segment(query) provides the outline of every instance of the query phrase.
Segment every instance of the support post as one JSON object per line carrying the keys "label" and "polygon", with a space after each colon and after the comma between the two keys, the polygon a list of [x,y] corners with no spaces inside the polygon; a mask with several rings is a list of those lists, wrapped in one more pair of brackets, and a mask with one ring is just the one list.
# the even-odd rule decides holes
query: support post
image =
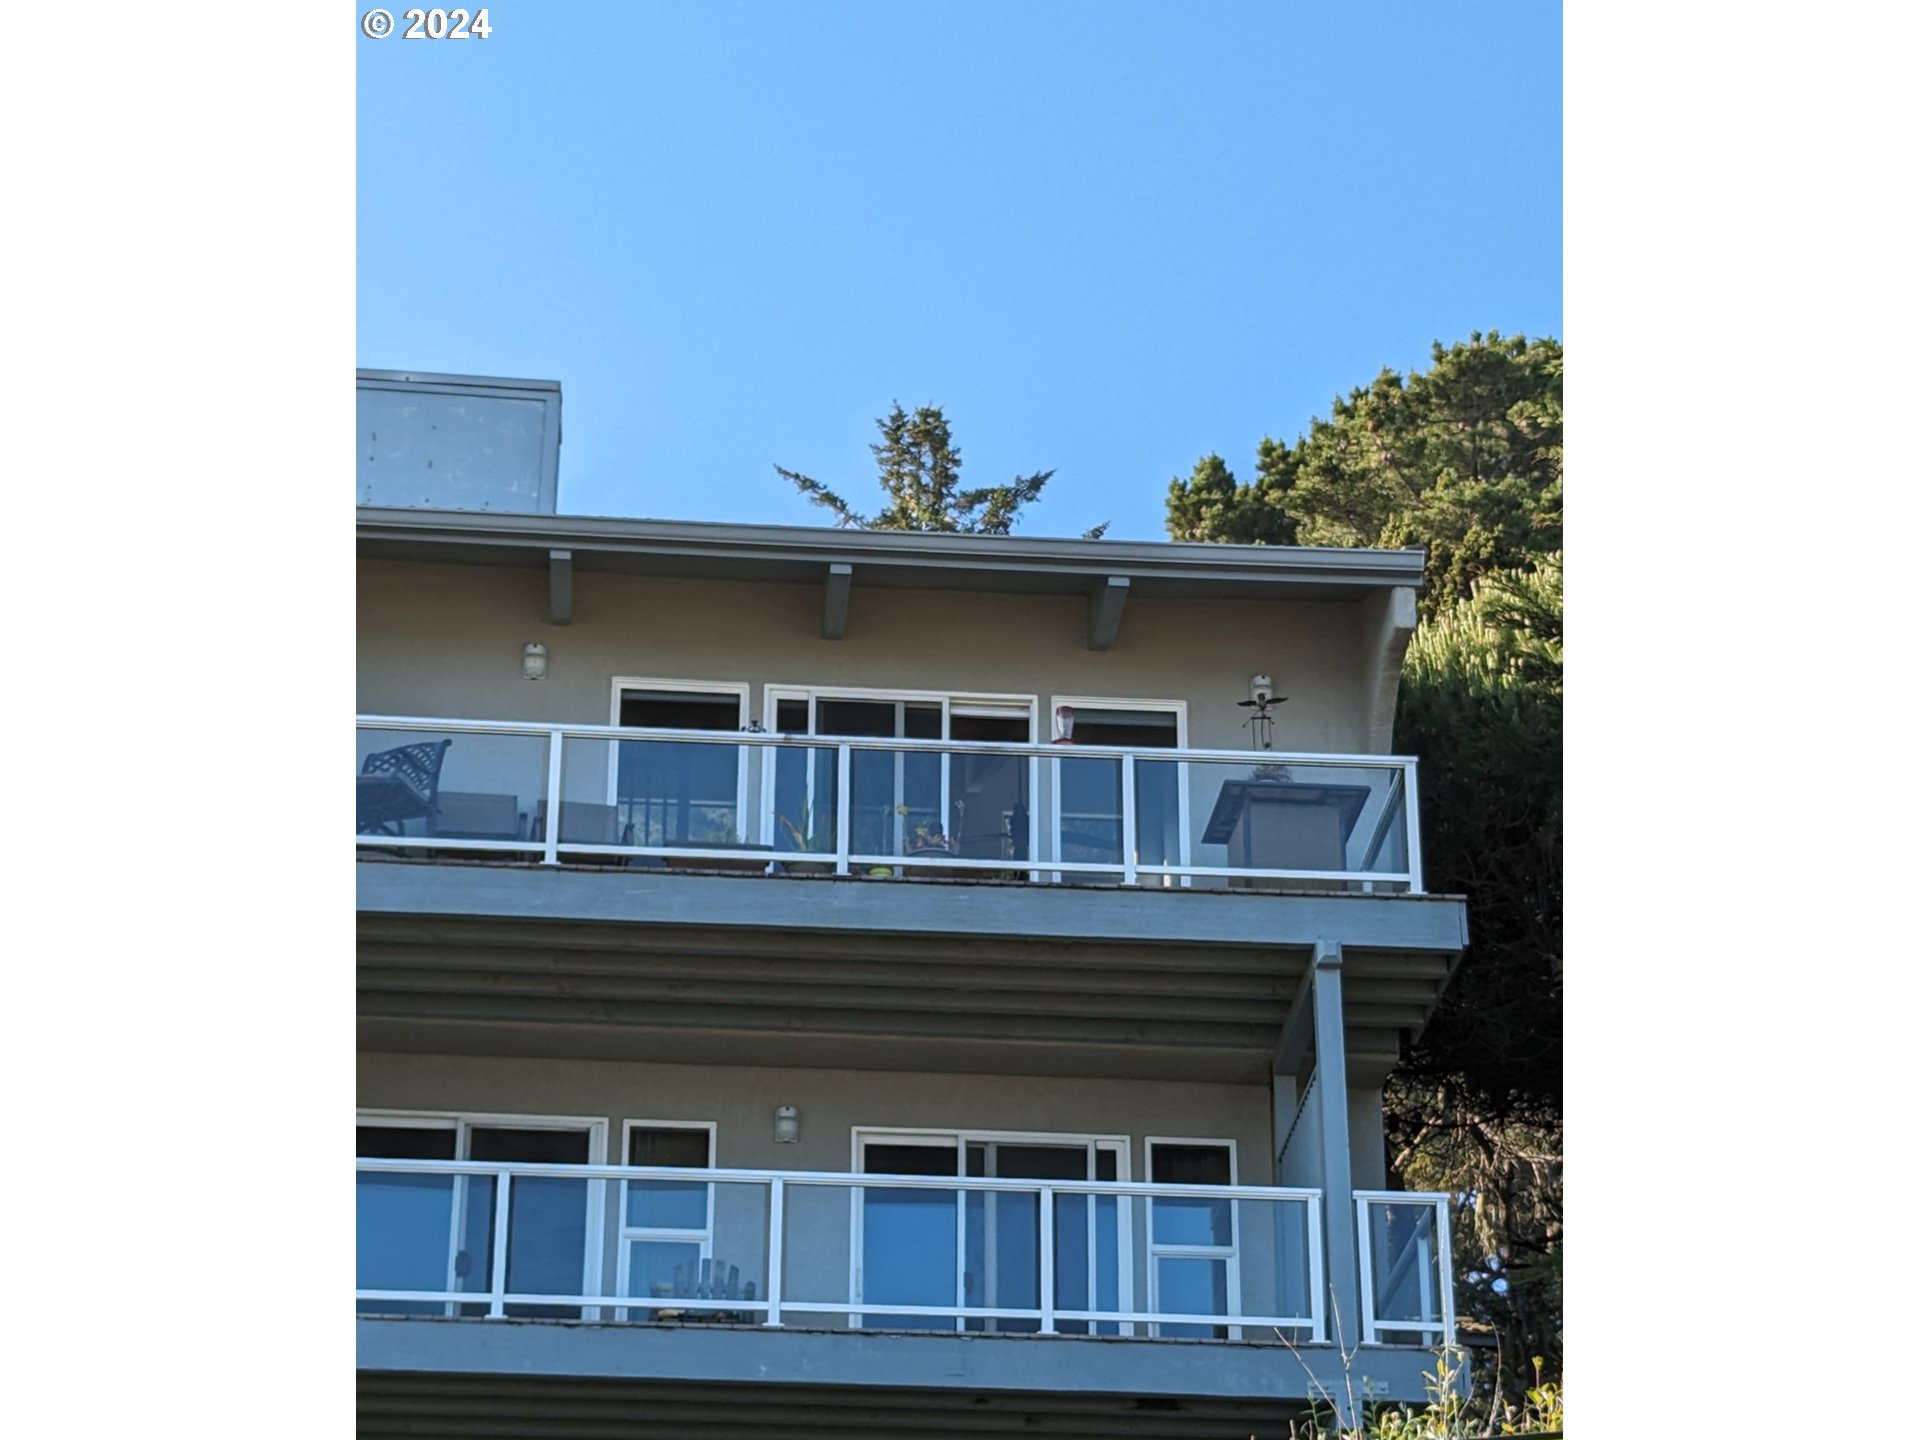
{"label": "support post", "polygon": [[1358,1290],[1358,1257],[1350,1146],[1340,944],[1323,940],[1316,944],[1312,965],[1315,1060],[1315,1093],[1320,1109],[1321,1175],[1324,1194],[1323,1217],[1326,1273],[1328,1277],[1333,1339],[1345,1350],[1360,1344],[1361,1319]]}

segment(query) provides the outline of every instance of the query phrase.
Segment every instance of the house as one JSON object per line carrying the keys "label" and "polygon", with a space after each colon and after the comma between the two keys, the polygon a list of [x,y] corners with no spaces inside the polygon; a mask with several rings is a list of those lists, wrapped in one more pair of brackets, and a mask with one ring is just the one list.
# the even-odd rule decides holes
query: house
{"label": "house", "polygon": [[1313,1397],[1421,1398],[1432,1349],[1453,1332],[1446,1197],[1390,1190],[1380,1115],[1383,1078],[1432,1012],[1465,940],[1465,905],[1422,887],[1416,760],[1391,754],[1391,717],[1422,568],[1419,553],[914,534],[576,517],[554,513],[558,387],[363,371],[360,480],[359,532],[357,1320],[362,1432],[383,1435],[1275,1435]]}

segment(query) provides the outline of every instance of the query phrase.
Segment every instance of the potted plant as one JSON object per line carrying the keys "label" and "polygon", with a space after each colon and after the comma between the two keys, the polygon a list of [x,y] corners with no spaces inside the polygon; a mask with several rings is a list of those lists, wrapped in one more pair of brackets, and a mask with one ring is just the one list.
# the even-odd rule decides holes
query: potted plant
{"label": "potted plant", "polygon": [[769,873],[828,873],[833,869],[832,860],[787,860],[785,855],[794,852],[816,855],[830,855],[835,848],[831,840],[817,832],[810,802],[802,801],[798,824],[777,810],[774,817],[785,843],[768,866]]}

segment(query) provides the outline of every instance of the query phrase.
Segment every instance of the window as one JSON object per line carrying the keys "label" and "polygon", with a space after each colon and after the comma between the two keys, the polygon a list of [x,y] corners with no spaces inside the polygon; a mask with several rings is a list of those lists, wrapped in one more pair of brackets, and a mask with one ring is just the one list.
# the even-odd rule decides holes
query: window
{"label": "window", "polygon": [[[739,745],[663,740],[621,740],[611,780],[612,824],[616,843],[650,846],[732,845],[743,840],[747,764],[745,747]],[[620,726],[738,733],[747,726],[747,685],[735,684],[617,679],[614,683],[614,724]]]}
{"label": "window", "polygon": [[[1123,834],[1122,761],[1112,758],[1070,758],[1070,747],[1053,764],[1052,783],[1057,800],[1054,834],[1059,860],[1120,866],[1128,859]],[[1185,702],[1055,697],[1053,703],[1073,709],[1072,745],[1175,750],[1185,746]],[[1186,783],[1185,766],[1179,762],[1140,759],[1134,762],[1135,835],[1133,861],[1143,865],[1187,865],[1188,845],[1182,821]]]}
{"label": "window", "polygon": [[[492,1287],[497,1189],[493,1176],[362,1172],[357,1175],[357,1289],[485,1295]],[[604,1154],[605,1122],[593,1119],[372,1112],[360,1116],[356,1152],[360,1158],[465,1160],[565,1164],[596,1164]],[[554,1176],[517,1179],[510,1188],[504,1285],[509,1293],[561,1295],[593,1293],[599,1285],[600,1186]],[[365,1301],[359,1307],[363,1314],[485,1315],[489,1304],[483,1301]],[[582,1318],[579,1306],[509,1304],[507,1315],[552,1318]]]}
{"label": "window", "polygon": [[[1181,1197],[1149,1200],[1150,1308],[1163,1313],[1228,1315],[1240,1312],[1236,1200]],[[1154,1183],[1227,1186],[1235,1183],[1235,1149],[1231,1141],[1148,1138],[1149,1179]],[[1169,1322],[1155,1327],[1158,1335],[1238,1338],[1238,1328]]]}
{"label": "window", "polygon": [[[654,1298],[694,1294],[702,1263],[713,1259],[713,1186],[705,1183],[667,1180],[621,1181],[618,1287],[621,1295]],[[709,1122],[627,1121],[624,1140],[625,1163],[634,1166],[710,1169],[714,1165],[715,1126]],[[615,1318],[628,1318],[623,1310]]]}

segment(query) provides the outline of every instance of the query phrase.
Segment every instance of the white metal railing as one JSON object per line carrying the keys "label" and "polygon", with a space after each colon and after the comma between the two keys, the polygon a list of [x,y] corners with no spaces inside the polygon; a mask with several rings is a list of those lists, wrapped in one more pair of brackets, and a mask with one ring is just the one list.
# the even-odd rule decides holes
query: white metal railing
{"label": "white metal railing", "polygon": [[[794,735],[364,715],[357,720],[359,759],[429,737],[452,740],[441,763],[439,815],[371,824],[362,798],[360,847],[524,856],[555,866],[566,858],[763,866],[772,871],[812,868],[837,874],[975,873],[1043,881],[1173,885],[1274,880],[1337,888],[1422,891],[1416,763],[1409,757]],[[991,828],[965,818],[974,766],[1000,762]],[[476,829],[446,813],[457,802],[492,802],[494,818]],[[675,792],[645,793],[621,769],[643,770],[648,760]],[[730,752],[699,766],[687,747],[721,747]]]}
{"label": "white metal railing", "polygon": [[[974,1177],[362,1158],[356,1162],[359,1208],[357,1304],[361,1314],[423,1313],[494,1318],[563,1311],[568,1318],[830,1324],[836,1327],[1156,1336],[1192,1334],[1323,1343],[1326,1335],[1320,1192],[1312,1189]],[[1209,1230],[1210,1245],[1184,1243],[1197,1220]],[[1199,1289],[1213,1297],[1206,1307],[1179,1304]]]}
{"label": "white metal railing", "polygon": [[1388,1343],[1382,1335],[1393,1335],[1402,1343],[1417,1335],[1420,1345],[1451,1345],[1455,1339],[1449,1197],[1441,1192],[1356,1191],[1363,1341],[1368,1344]]}

